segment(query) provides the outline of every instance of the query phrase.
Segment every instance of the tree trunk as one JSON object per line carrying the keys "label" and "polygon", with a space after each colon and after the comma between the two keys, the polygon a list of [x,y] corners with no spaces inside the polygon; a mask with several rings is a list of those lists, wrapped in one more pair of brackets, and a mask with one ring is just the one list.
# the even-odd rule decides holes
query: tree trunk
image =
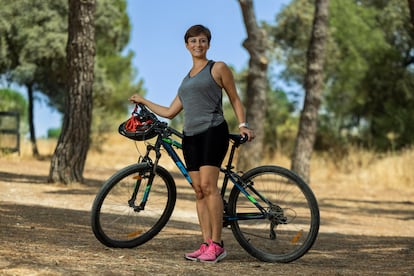
{"label": "tree trunk", "polygon": [[37,158],[39,157],[39,153],[37,145],[36,137],[35,132],[33,111],[34,107],[33,89],[33,85],[31,84],[27,84],[28,100],[29,103],[28,108],[28,119],[30,134],[30,139],[32,147],[32,155]]}
{"label": "tree trunk", "polygon": [[68,81],[67,88],[68,89],[62,131],[52,159],[49,177],[49,182],[61,182],[67,184],[74,182],[83,182],[83,171],[90,142],[89,138],[91,126],[92,114],[92,91],[94,75],[95,38],[94,15],[96,3],[95,0],[69,0],[69,30],[67,46]]}
{"label": "tree trunk", "polygon": [[245,144],[240,152],[238,163],[238,169],[245,170],[257,165],[263,157],[263,144],[265,135],[264,126],[266,115],[267,100],[266,96],[267,86],[267,74],[268,60],[266,56],[267,42],[266,40],[267,36],[265,30],[260,28],[257,23],[254,11],[252,0],[239,0],[240,5],[247,34],[247,38],[243,44],[250,56],[246,90],[246,97],[244,101],[246,108],[246,119],[252,129],[254,129],[256,136],[252,143]]}
{"label": "tree trunk", "polygon": [[322,95],[323,83],[323,72],[325,53],[325,48],[328,32],[328,4],[329,0],[316,0],[315,5],[315,12],[312,32],[307,55],[307,68],[304,85],[306,94],[303,108],[301,112],[298,135],[297,136],[292,161],[292,170],[298,173],[305,181],[310,182],[310,162],[316,135],[317,127],[318,113]]}
{"label": "tree trunk", "polygon": [[408,4],[410,12],[411,20],[412,25],[414,26],[414,0],[408,0]]}

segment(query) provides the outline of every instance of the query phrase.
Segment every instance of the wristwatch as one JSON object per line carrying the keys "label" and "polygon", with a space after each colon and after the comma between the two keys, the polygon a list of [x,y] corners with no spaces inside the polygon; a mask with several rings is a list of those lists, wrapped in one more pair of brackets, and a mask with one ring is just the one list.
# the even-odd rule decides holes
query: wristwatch
{"label": "wristwatch", "polygon": [[248,124],[249,123],[243,122],[239,124],[239,128],[246,127],[244,128],[248,128]]}

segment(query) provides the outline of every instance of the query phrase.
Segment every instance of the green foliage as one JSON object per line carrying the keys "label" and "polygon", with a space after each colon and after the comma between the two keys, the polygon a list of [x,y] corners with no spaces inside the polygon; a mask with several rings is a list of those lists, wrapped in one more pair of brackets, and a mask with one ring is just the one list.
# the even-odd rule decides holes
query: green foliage
{"label": "green foliage", "polygon": [[294,109],[294,105],[289,101],[285,92],[276,88],[275,90],[269,90],[267,94],[267,104],[265,128],[265,142],[264,140],[265,150],[269,156],[273,156],[278,148],[282,152],[283,152],[289,155],[293,148],[293,144],[297,131],[298,119],[293,115]]}
{"label": "green foliage", "polygon": [[[289,154],[293,147],[293,143],[297,132],[298,118],[294,114],[294,104],[288,98],[286,92],[278,88],[273,88],[270,82],[268,85],[266,114],[266,121],[263,122],[265,126],[264,151],[269,156],[273,156],[278,149],[283,152]],[[225,96],[223,106],[224,114],[229,126],[230,131],[234,132],[238,132],[238,122],[231,105],[227,98]],[[246,83],[247,69],[240,72],[235,72],[234,68],[231,68],[233,72],[238,89],[242,100],[244,100],[246,93]]]}
{"label": "green foliage", "polygon": [[369,142],[379,149],[398,149],[414,143],[414,134],[411,129],[414,121],[414,27],[410,23],[410,19],[407,4],[406,2],[399,1],[396,3],[383,5],[377,17],[378,25],[382,27],[387,47],[377,49],[373,54],[374,58],[370,58],[370,70],[365,76],[360,87],[364,94],[366,101],[360,108],[355,110],[355,113],[364,118],[368,118],[370,123],[367,132],[370,138]]}
{"label": "green foliage", "polygon": [[47,138],[52,138],[57,139],[59,137],[61,132],[61,128],[51,128],[47,130]]}
{"label": "green foliage", "polygon": [[15,91],[10,89],[0,89],[0,111],[7,111],[18,112],[22,118],[26,117],[27,111],[27,101],[22,95]]}
{"label": "green foliage", "polygon": [[94,104],[99,107],[103,107],[103,111],[111,116],[116,116],[120,113],[124,115],[129,103],[125,100],[133,93],[145,93],[142,80],[133,83],[137,73],[133,68],[132,63],[133,53],[130,52],[125,55],[121,54],[129,41],[130,31],[131,29],[128,15],[126,11],[126,0],[119,0],[111,1],[97,1],[96,22],[96,43],[97,47],[96,68],[96,77],[98,81],[94,88]]}
{"label": "green foliage", "polygon": [[0,89],[0,111],[13,112],[18,112],[20,116],[20,129],[21,133],[26,133],[28,128],[27,125],[27,108],[28,104],[25,98],[19,93],[11,89]]}
{"label": "green foliage", "polygon": [[[383,150],[393,147],[401,148],[414,143],[414,136],[410,130],[414,119],[414,72],[413,68],[414,56],[414,36],[413,27],[410,23],[407,1],[361,1],[337,0],[330,2],[329,40],[324,73],[325,81],[324,101],[322,105],[317,147],[341,145],[345,142],[353,142]],[[267,26],[277,50],[281,52],[278,59],[287,66],[282,76],[288,81],[293,81],[302,84],[304,79],[306,64],[306,52],[308,46],[313,13],[313,0],[293,0],[291,4],[277,16],[277,26]]]}
{"label": "green foliage", "polygon": [[[13,82],[23,85],[33,85],[34,90],[48,96],[50,105],[63,113],[65,109],[67,72],[66,63],[66,49],[68,21],[68,0],[22,0],[16,1],[0,0],[0,63],[0,72],[9,82]],[[123,54],[123,50],[129,41],[130,25],[127,13],[125,0],[98,0],[95,20],[96,34],[95,78],[94,89],[94,123],[100,121],[95,118],[106,118],[105,122],[117,117],[119,113],[124,114],[128,103],[124,100],[133,92],[144,93],[141,81],[135,82],[136,73],[132,66],[133,53]],[[108,127],[97,126],[93,128],[104,130]]]}
{"label": "green foliage", "polygon": [[312,24],[314,7],[313,1],[307,0],[294,0],[291,4],[284,9],[276,18],[276,26],[264,25],[268,32],[270,39],[273,42],[274,52],[281,51],[277,56],[280,63],[287,65],[287,70],[282,71],[282,78],[288,82],[292,82],[303,83],[304,77],[306,70],[306,52],[309,42]]}
{"label": "green foliage", "polygon": [[127,5],[125,0],[98,0],[95,18],[95,23],[97,54],[99,56],[111,56],[115,53],[120,53],[128,43],[131,29],[128,15],[126,11]]}

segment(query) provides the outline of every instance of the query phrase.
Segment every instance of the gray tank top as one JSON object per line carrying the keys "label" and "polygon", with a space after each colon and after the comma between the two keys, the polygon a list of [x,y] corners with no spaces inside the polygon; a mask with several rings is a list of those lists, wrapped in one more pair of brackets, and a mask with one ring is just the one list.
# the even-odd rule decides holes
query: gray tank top
{"label": "gray tank top", "polygon": [[222,89],[213,78],[211,74],[211,69],[214,63],[212,60],[209,60],[206,66],[198,73],[191,78],[189,73],[183,80],[178,90],[178,95],[183,106],[184,114],[184,134],[187,136],[191,136],[195,135],[220,124],[224,121],[222,106]]}

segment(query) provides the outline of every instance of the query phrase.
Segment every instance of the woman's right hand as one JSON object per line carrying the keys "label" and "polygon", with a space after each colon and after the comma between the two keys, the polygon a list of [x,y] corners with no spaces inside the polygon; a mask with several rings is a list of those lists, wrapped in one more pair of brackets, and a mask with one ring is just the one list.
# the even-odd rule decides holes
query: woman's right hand
{"label": "woman's right hand", "polygon": [[137,94],[133,94],[129,99],[130,102],[135,103],[142,103],[143,101],[143,97]]}

